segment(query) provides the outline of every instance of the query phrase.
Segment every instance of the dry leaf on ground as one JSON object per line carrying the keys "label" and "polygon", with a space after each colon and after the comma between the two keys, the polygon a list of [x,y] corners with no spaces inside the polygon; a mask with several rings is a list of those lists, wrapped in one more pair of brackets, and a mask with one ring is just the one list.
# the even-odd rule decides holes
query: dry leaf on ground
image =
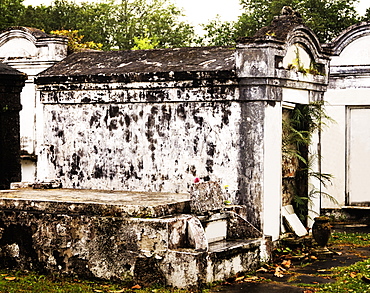
{"label": "dry leaf on ground", "polygon": [[268,272],[268,269],[262,267],[257,270],[255,271],[258,272]]}
{"label": "dry leaf on ground", "polygon": [[283,260],[282,265],[286,267],[286,268],[290,268],[291,265],[291,261],[289,260]]}
{"label": "dry leaf on ground", "polygon": [[275,276],[280,278],[284,276],[283,273],[285,270],[285,269],[280,266],[277,266],[275,270],[274,276]]}

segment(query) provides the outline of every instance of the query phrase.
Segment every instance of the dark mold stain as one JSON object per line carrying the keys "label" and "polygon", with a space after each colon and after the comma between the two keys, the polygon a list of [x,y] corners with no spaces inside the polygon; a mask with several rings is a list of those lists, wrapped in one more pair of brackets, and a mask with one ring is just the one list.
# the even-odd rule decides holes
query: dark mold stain
{"label": "dark mold stain", "polygon": [[155,115],[158,114],[158,107],[154,106],[151,108],[151,114]]}
{"label": "dark mold stain", "polygon": [[231,115],[231,111],[228,109],[224,109],[223,112],[222,118],[222,122],[226,125],[230,124],[229,123],[229,116]]}
{"label": "dark mold stain", "polygon": [[103,167],[97,166],[95,166],[93,174],[92,173],[92,178],[94,178],[98,179],[106,177],[105,173],[103,169]]}
{"label": "dark mold stain", "polygon": [[215,153],[216,146],[212,142],[208,142],[210,143],[207,143],[207,155],[211,156],[213,157]]}
{"label": "dark mold stain", "polygon": [[125,114],[124,118],[126,126],[129,127],[131,122],[131,119],[129,115]]}
{"label": "dark mold stain", "polygon": [[183,104],[180,104],[177,108],[176,110],[177,116],[183,120],[187,119],[186,118],[186,111]]}
{"label": "dark mold stain", "polygon": [[91,117],[89,123],[91,128],[94,124],[95,126],[96,127],[100,127],[100,123],[101,115],[97,110]]}
{"label": "dark mold stain", "polygon": [[117,106],[110,105],[109,110],[109,115],[111,118],[116,117],[118,117],[119,113],[119,107]]}
{"label": "dark mold stain", "polygon": [[196,155],[198,151],[198,149],[199,138],[200,137],[196,136],[193,141],[193,150]]}
{"label": "dark mold stain", "polygon": [[116,119],[114,119],[110,121],[109,128],[110,131],[118,129],[118,123]]}
{"label": "dark mold stain", "polygon": [[131,140],[132,134],[130,130],[125,130],[125,135],[124,133],[125,139],[126,142],[130,142]]}
{"label": "dark mold stain", "polygon": [[154,144],[150,144],[149,146],[149,150],[152,151],[152,152],[156,150],[156,148]]}
{"label": "dark mold stain", "polygon": [[195,175],[197,174],[195,165],[190,165],[192,166],[188,166],[186,172],[192,174],[193,176],[197,176]]}
{"label": "dark mold stain", "polygon": [[148,117],[146,125],[147,128],[152,128],[155,124],[155,118],[154,116],[150,114]]}
{"label": "dark mold stain", "polygon": [[80,167],[80,163],[81,159],[80,156],[75,153],[72,156],[71,168],[70,173],[70,178],[71,180],[73,175],[78,175],[79,173]]}
{"label": "dark mold stain", "polygon": [[207,159],[206,164],[206,168],[207,172],[212,173],[213,173],[213,169],[214,161],[210,159]]}

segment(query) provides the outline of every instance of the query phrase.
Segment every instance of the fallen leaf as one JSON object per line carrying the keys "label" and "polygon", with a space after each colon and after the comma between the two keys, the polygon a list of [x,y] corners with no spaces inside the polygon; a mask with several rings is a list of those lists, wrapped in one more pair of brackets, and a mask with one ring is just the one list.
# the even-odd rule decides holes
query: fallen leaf
{"label": "fallen leaf", "polygon": [[355,278],[357,275],[357,273],[355,272],[351,272],[350,275],[351,278]]}
{"label": "fallen leaf", "polygon": [[286,268],[290,268],[291,264],[291,261],[289,260],[284,260],[282,263],[282,265],[286,267]]}
{"label": "fallen leaf", "polygon": [[94,289],[94,292],[104,292],[102,290]]}
{"label": "fallen leaf", "polygon": [[303,293],[313,293],[313,291],[309,290],[304,290]]}
{"label": "fallen leaf", "polygon": [[124,289],[118,290],[109,291],[109,292],[116,293],[121,293],[126,291],[125,287]]}
{"label": "fallen leaf", "polygon": [[268,272],[268,269],[261,267],[260,269],[256,270],[256,272]]}
{"label": "fallen leaf", "polygon": [[310,259],[317,260],[317,257],[313,255],[309,257],[312,258]]}
{"label": "fallen leaf", "polygon": [[16,277],[5,277],[5,280],[10,281],[12,281],[16,279]]}
{"label": "fallen leaf", "polygon": [[277,267],[276,267],[274,275],[275,276],[280,278],[284,276],[283,274],[283,270],[284,271],[286,270],[279,266]]}
{"label": "fallen leaf", "polygon": [[130,288],[133,289],[141,289],[141,286],[137,284],[138,285],[136,285]]}
{"label": "fallen leaf", "polygon": [[247,282],[251,282],[255,281],[259,279],[260,278],[256,276],[252,276],[252,277],[245,278],[244,281]]}
{"label": "fallen leaf", "polygon": [[245,277],[243,276],[239,277],[238,276],[235,280],[236,282],[239,281],[243,280]]}

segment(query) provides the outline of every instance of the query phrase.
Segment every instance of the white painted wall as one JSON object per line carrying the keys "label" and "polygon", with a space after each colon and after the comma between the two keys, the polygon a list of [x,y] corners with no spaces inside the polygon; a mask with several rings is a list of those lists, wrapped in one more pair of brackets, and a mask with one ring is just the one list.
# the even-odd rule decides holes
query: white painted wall
{"label": "white painted wall", "polygon": [[340,56],[336,56],[332,58],[330,65],[332,66],[341,65],[366,65],[370,64],[370,49],[369,51],[370,43],[370,36],[365,36],[356,40],[355,40],[345,47],[343,51],[341,52]]}
{"label": "white painted wall", "polygon": [[265,119],[264,140],[265,138],[264,149],[264,159],[263,190],[264,194],[263,201],[263,234],[272,236],[273,240],[277,240],[280,234],[281,220],[281,212],[280,214],[282,198],[281,194],[282,190],[282,176],[281,172],[282,160],[282,150],[281,146],[282,132],[282,111],[281,102],[278,102],[273,106],[266,105]]}

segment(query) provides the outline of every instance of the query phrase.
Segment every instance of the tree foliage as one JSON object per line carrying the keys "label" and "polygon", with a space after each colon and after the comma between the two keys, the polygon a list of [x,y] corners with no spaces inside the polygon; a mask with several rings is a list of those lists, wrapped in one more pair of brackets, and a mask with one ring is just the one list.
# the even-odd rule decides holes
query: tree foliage
{"label": "tree foliage", "polygon": [[67,46],[69,55],[70,53],[82,51],[87,49],[94,50],[99,50],[102,48],[102,44],[93,42],[94,41],[83,42],[83,40],[84,36],[79,34],[78,30],[55,30],[57,31],[52,31],[49,33],[53,34],[60,35],[68,37],[68,42]]}
{"label": "tree foliage", "polygon": [[234,44],[237,37],[237,33],[238,31],[236,26],[237,22],[233,21],[227,21],[225,22],[221,21],[220,16],[217,16],[213,21],[212,19],[209,23],[201,25],[206,33],[196,39],[196,43],[201,45],[224,46],[229,46]]}
{"label": "tree foliage", "polygon": [[[231,30],[228,22],[222,23],[218,21],[212,21],[204,26],[206,39],[211,40],[210,44],[219,45],[220,36],[227,40],[226,36],[229,32],[229,37],[235,42],[238,37],[253,36],[257,30],[270,24],[274,16],[280,15],[281,9],[285,6],[289,6],[301,14],[305,22],[316,34],[322,43],[330,41],[346,28],[362,20],[356,11],[355,5],[359,0],[240,0],[242,7],[243,13],[235,23],[233,29]],[[230,38],[227,43],[230,44]]]}
{"label": "tree foliage", "polygon": [[35,27],[49,33],[53,31],[77,31],[84,36],[83,42],[101,43],[104,49],[130,49],[137,45],[137,40],[155,40],[154,44],[159,48],[168,47],[180,47],[190,45],[194,37],[194,28],[180,19],[183,15],[180,9],[167,0],[122,0],[118,2],[113,0],[89,1],[78,3],[68,0],[54,0],[50,6],[43,5],[26,7],[22,4],[23,0],[0,0],[0,10],[5,17],[0,18],[0,29],[4,29],[10,26],[24,26]]}
{"label": "tree foliage", "polygon": [[23,0],[0,0],[0,29],[4,29],[10,26],[19,25],[20,21],[20,16],[22,13],[24,8],[23,4]]}

